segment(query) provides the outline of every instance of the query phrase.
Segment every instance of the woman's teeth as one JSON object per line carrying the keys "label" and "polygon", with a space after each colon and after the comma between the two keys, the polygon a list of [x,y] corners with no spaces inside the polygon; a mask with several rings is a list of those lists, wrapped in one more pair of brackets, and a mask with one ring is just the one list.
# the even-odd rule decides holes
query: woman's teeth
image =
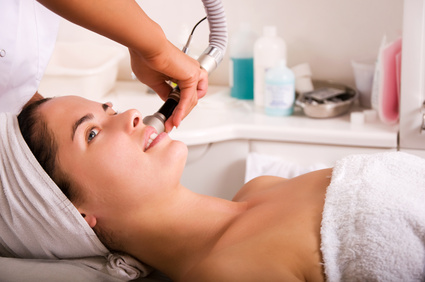
{"label": "woman's teeth", "polygon": [[153,141],[158,135],[159,134],[153,133],[149,136],[149,139],[146,145],[146,146],[145,150],[149,148],[149,147]]}

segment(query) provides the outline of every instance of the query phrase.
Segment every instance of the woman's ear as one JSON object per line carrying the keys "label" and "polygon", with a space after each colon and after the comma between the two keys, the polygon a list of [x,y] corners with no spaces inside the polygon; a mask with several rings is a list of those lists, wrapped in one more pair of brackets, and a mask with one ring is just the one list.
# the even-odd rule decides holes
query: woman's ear
{"label": "woman's ear", "polygon": [[92,215],[90,215],[83,213],[80,212],[81,215],[86,221],[91,228],[94,228],[97,222],[96,217]]}

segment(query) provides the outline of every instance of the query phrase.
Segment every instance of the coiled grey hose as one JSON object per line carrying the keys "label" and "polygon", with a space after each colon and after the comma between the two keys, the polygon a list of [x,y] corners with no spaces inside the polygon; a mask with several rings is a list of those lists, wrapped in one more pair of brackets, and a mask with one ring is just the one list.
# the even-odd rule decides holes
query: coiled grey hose
{"label": "coiled grey hose", "polygon": [[[210,74],[214,70],[223,59],[227,45],[227,24],[223,5],[222,5],[221,0],[202,0],[206,12],[210,30],[209,39],[209,47],[202,53],[198,59],[199,65]],[[171,92],[163,106],[155,113],[153,115],[147,116],[142,120],[144,124],[154,127],[158,134],[164,131],[165,127],[164,126],[165,122],[172,114],[180,99],[180,90],[177,85]],[[187,44],[187,46],[190,42],[190,37]]]}
{"label": "coiled grey hose", "polygon": [[227,46],[227,25],[224,8],[222,4],[221,0],[202,0],[206,12],[209,25],[210,32],[209,37],[209,45],[207,49],[202,53],[198,60],[203,68],[209,73],[213,71],[223,59]]}

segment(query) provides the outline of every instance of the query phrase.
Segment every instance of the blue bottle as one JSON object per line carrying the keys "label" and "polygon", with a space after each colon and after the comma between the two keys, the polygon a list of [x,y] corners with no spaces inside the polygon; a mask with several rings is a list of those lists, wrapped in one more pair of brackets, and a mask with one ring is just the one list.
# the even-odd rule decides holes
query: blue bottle
{"label": "blue bottle", "polygon": [[253,58],[236,58],[231,58],[232,69],[231,96],[235,98],[241,99],[252,100],[254,96],[254,79]]}
{"label": "blue bottle", "polygon": [[257,38],[256,34],[250,29],[249,23],[242,23],[239,29],[230,39],[229,50],[230,48],[230,69],[229,71],[230,77],[229,81],[231,89],[231,96],[235,98],[252,100],[254,97],[254,77],[253,54],[253,48],[255,41]]}
{"label": "blue bottle", "polygon": [[266,70],[265,79],[265,114],[272,116],[287,116],[292,115],[294,107],[295,97],[295,78],[292,70],[287,67],[285,60],[281,60],[277,65],[273,67]]}

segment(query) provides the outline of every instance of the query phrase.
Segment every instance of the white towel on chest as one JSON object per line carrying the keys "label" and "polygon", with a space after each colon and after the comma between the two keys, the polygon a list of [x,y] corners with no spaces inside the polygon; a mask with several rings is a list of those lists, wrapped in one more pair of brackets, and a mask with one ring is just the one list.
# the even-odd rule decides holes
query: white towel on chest
{"label": "white towel on chest", "polygon": [[400,152],[388,152],[369,155],[353,155],[338,161],[333,171],[332,179],[327,191],[323,215],[321,232],[322,240],[322,251],[326,276],[328,281],[424,281],[425,277],[425,160],[415,156]]}
{"label": "white towel on chest", "polygon": [[[109,251],[100,241],[94,232],[85,221],[77,210],[45,172],[33,155],[22,136],[20,132],[16,116],[8,113],[0,113],[0,252],[0,256],[31,259],[77,259],[93,257],[104,257],[104,264],[96,267],[100,270],[108,272],[112,275],[127,279],[134,279],[138,277],[141,271],[143,276],[150,270],[133,259],[125,256],[120,259],[118,255],[111,256]],[[92,259],[87,264],[91,264]]]}

